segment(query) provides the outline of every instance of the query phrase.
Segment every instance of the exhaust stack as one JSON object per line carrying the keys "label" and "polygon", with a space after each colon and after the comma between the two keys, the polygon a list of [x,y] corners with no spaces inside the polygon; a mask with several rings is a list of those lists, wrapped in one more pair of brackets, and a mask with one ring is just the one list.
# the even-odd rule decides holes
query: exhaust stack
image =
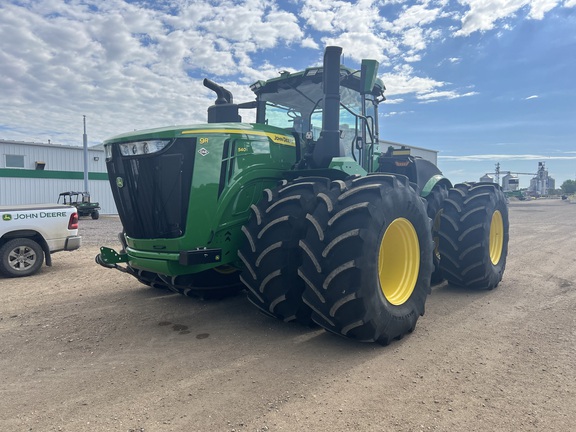
{"label": "exhaust stack", "polygon": [[340,109],[340,60],[343,48],[335,46],[330,46],[325,49],[323,64],[323,78],[324,100],[322,124],[322,130],[318,141],[314,149],[313,158],[314,165],[318,168],[323,168],[328,167],[332,158],[341,156],[340,151],[339,113]]}

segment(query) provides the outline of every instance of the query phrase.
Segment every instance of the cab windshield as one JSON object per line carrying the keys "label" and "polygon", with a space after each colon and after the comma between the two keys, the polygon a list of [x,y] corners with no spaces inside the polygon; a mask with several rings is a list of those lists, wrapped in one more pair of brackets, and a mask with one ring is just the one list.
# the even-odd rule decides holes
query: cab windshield
{"label": "cab windshield", "polygon": [[[260,95],[260,100],[264,102],[265,112],[264,123],[273,126],[290,130],[303,140],[307,131],[312,132],[313,140],[318,140],[322,127],[323,94],[321,85],[307,83],[303,83],[295,88],[283,89],[273,93],[264,93]],[[362,95],[356,90],[341,86],[340,91],[341,98],[340,103],[340,138],[342,155],[356,158],[354,144],[361,134],[362,102]],[[368,94],[366,106],[366,120],[368,141],[374,134],[375,105]]]}

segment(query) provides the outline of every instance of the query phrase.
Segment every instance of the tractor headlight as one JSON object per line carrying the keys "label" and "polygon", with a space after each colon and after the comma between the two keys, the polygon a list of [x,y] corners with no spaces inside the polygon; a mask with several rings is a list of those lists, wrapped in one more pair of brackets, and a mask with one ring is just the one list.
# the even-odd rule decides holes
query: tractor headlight
{"label": "tractor headlight", "polygon": [[105,159],[108,160],[112,158],[112,146],[109,144],[105,145],[104,144],[105,155]]}
{"label": "tractor headlight", "polygon": [[304,76],[310,77],[308,76],[314,76],[322,71],[322,68],[318,67],[315,67],[311,68],[307,68],[304,74]]}
{"label": "tractor headlight", "polygon": [[171,140],[149,140],[147,141],[142,141],[120,144],[120,153],[124,156],[131,156],[144,155],[154,153],[163,150],[168,144]]}

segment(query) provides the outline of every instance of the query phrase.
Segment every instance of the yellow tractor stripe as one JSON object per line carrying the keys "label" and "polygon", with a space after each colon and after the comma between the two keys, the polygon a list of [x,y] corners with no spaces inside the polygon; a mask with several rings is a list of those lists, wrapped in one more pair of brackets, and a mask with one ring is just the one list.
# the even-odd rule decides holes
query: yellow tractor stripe
{"label": "yellow tractor stripe", "polygon": [[274,142],[278,144],[283,145],[294,147],[296,145],[294,137],[268,132],[251,130],[239,129],[201,129],[197,130],[186,130],[181,132],[182,135],[189,134],[237,134],[250,135],[265,136],[269,138]]}

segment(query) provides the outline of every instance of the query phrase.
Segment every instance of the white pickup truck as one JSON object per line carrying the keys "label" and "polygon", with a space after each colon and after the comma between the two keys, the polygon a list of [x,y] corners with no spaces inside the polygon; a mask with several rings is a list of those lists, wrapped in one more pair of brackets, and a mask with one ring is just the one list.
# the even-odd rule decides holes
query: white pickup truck
{"label": "white pickup truck", "polygon": [[81,244],[81,238],[78,234],[78,214],[75,207],[66,205],[42,204],[32,204],[34,205],[0,206],[0,274],[9,277],[27,276],[38,272],[45,258],[46,266],[52,266],[51,253],[64,250],[71,251],[79,248]]}

